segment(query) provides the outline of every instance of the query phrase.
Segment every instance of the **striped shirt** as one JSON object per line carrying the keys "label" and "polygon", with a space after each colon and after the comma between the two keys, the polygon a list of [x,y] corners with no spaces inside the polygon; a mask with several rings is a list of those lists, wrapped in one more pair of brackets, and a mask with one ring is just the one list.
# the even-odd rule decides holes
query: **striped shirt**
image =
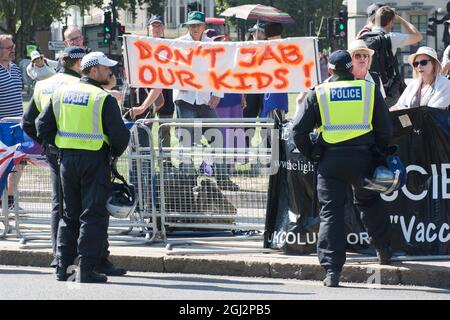
{"label": "striped shirt", "polygon": [[11,63],[9,70],[5,69],[1,64],[0,67],[0,119],[6,117],[21,117],[23,113],[22,96],[22,78],[20,70],[16,64]]}

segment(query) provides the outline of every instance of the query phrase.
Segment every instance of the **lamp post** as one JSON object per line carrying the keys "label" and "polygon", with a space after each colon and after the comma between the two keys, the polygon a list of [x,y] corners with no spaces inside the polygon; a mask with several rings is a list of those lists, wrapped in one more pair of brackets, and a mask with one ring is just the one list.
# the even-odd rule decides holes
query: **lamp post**
{"label": "lamp post", "polygon": [[[435,33],[435,50],[437,51],[437,25],[435,22],[434,26],[435,30],[434,35]],[[436,21],[437,20],[438,10],[435,10],[434,13],[434,21]]]}

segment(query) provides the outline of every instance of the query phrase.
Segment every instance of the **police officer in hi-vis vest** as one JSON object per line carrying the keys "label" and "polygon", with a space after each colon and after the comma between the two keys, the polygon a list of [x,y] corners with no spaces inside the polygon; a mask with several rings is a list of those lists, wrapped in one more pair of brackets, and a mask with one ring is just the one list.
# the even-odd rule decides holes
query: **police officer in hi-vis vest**
{"label": "police officer in hi-vis vest", "polygon": [[[344,214],[344,208],[348,187],[353,187],[355,204],[361,212],[363,221],[382,264],[388,264],[391,256],[390,249],[390,222],[379,193],[361,188],[364,178],[371,177],[379,159],[383,159],[388,152],[388,144],[393,133],[388,109],[381,94],[373,83],[363,80],[354,80],[352,73],[352,59],[348,51],[338,50],[330,55],[328,68],[332,75],[326,82],[317,86],[309,93],[294,122],[293,133],[296,146],[304,156],[318,162],[318,183],[317,188],[321,220],[318,238],[317,251],[320,263],[327,273],[323,285],[335,287],[339,285],[340,273],[346,258],[346,244]],[[318,140],[310,139],[310,134],[314,129],[318,129],[319,135]]]}
{"label": "police officer in hi-vis vest", "polygon": [[107,282],[106,274],[96,272],[104,256],[104,247],[107,240],[107,232],[109,221],[109,215],[106,209],[106,202],[112,191],[110,172],[111,157],[118,157],[126,150],[131,133],[124,125],[116,99],[100,87],[108,83],[113,75],[110,68],[118,63],[109,59],[101,52],[93,52],[86,55],[81,62],[82,78],[78,83],[65,86],[53,94],[50,103],[36,120],[38,136],[46,144],[55,144],[61,151],[61,175],[64,205],[64,214],[59,223],[57,246],[57,280],[64,281],[68,279],[67,269],[79,258],[79,275],[76,279],[81,282]]}
{"label": "police officer in hi-vis vest", "polygon": [[[56,90],[67,84],[74,84],[80,81],[81,73],[80,67],[81,59],[87,54],[83,48],[73,46],[65,48],[62,54],[62,68],[59,73],[45,80],[39,81],[35,85],[33,97],[29,101],[27,108],[23,116],[21,125],[24,131],[39,144],[43,143],[37,136],[35,121],[44,108],[49,102],[52,95]],[[45,152],[50,168],[52,187],[52,201],[51,224],[51,237],[53,253],[53,260],[50,265],[56,268],[56,241],[58,226],[60,218],[60,211],[59,176],[59,167],[57,163],[58,151],[56,147],[48,144],[45,148]]]}

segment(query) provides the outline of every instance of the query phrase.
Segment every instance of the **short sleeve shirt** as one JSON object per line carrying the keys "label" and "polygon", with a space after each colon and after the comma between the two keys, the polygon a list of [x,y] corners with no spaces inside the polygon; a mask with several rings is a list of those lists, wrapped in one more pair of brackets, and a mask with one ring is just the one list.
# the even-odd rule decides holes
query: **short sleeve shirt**
{"label": "short sleeve shirt", "polygon": [[[390,32],[385,34],[389,36],[391,40],[393,55],[395,55],[398,49],[407,46],[408,40],[411,35],[409,34],[394,32]],[[374,32],[382,32],[380,31],[386,32],[383,28],[379,27],[375,27],[371,30]]]}
{"label": "short sleeve shirt", "polygon": [[0,67],[0,119],[6,117],[20,117],[23,115],[22,92],[22,78],[20,70],[16,64],[12,63],[11,62],[9,70],[5,69],[1,64]]}

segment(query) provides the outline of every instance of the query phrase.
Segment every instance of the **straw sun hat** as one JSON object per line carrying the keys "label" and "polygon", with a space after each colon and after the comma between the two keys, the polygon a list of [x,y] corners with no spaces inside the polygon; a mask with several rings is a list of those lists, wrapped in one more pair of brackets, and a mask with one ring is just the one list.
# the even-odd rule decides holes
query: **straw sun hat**
{"label": "straw sun hat", "polygon": [[356,51],[363,51],[367,52],[370,56],[373,56],[374,52],[375,51],[371,49],[367,47],[367,46],[363,40],[356,40],[352,42],[351,42],[348,49],[348,52],[351,54]]}

